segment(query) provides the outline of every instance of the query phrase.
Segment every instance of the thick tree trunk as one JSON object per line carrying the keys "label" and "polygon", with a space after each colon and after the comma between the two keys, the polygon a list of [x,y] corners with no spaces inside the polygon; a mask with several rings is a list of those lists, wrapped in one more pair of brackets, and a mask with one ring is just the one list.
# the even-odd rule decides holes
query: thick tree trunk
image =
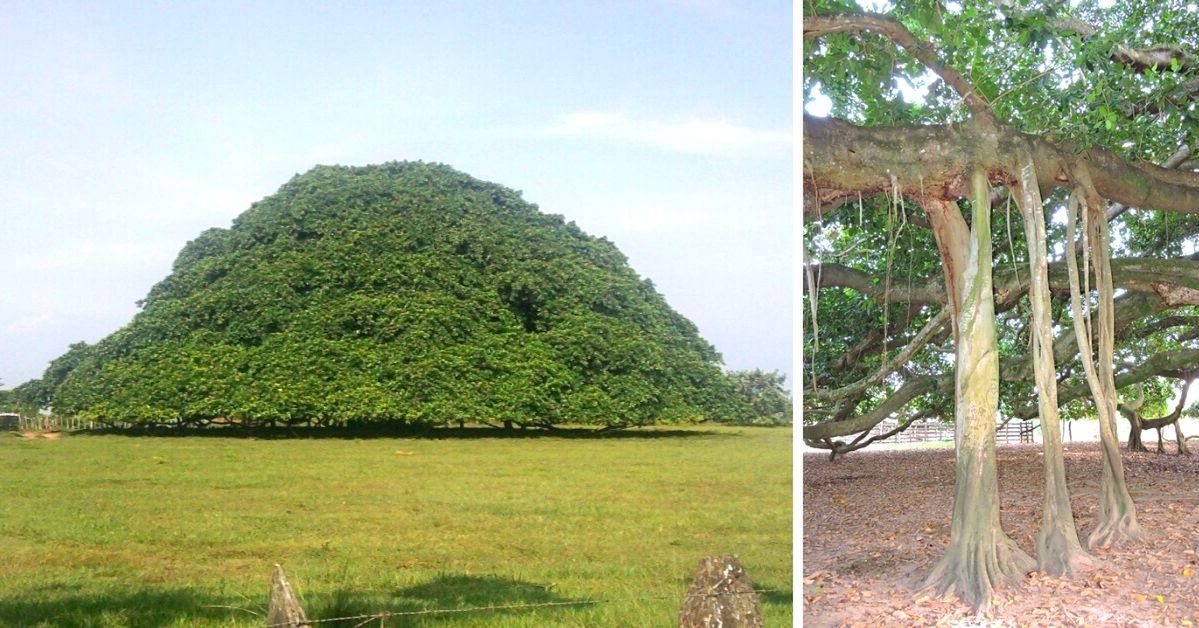
{"label": "thick tree trunk", "polygon": [[1142,439],[1142,420],[1139,412],[1135,410],[1125,410],[1124,415],[1129,420],[1130,428],[1127,447],[1130,452],[1143,452],[1147,451]]}
{"label": "thick tree trunk", "polygon": [[1131,425],[1129,444],[1129,451],[1147,451],[1142,441],[1142,432],[1149,429],[1156,429],[1158,438],[1157,453],[1164,453],[1162,429],[1170,425],[1174,426],[1179,455],[1189,455],[1185,438],[1182,433],[1180,423],[1186,400],[1192,381],[1184,377],[1184,383],[1180,392],[1178,405],[1172,413],[1155,419],[1146,419],[1140,414],[1141,400],[1135,400],[1127,404],[1120,404],[1119,408],[1129,420]]}
{"label": "thick tree trunk", "polygon": [[1099,419],[1103,458],[1099,505],[1096,515],[1096,525],[1087,540],[1088,548],[1105,547],[1137,539],[1141,533],[1135,517],[1135,508],[1125,483],[1115,424],[1116,401],[1114,380],[1111,365],[1114,326],[1111,302],[1112,292],[1109,274],[1104,274],[1107,260],[1106,222],[1096,208],[1099,200],[1088,194],[1086,211],[1100,216],[1089,220],[1097,284],[1099,295],[1100,314],[1097,323],[1100,338],[1099,347],[1100,366],[1097,370],[1092,357],[1090,335],[1083,317],[1077,262],[1074,247],[1077,214],[1083,191],[1077,189],[1070,199],[1067,214],[1067,239],[1066,254],[1071,286],[1071,304],[1073,323],[1078,342],[1080,359],[1083,365]]}
{"label": "thick tree trunk", "polygon": [[955,493],[950,545],[924,583],[935,587],[940,594],[955,593],[976,609],[988,605],[995,587],[1004,582],[1018,581],[1036,563],[1005,535],[1000,525],[995,442],[994,438],[998,405],[998,369],[991,273],[991,252],[989,192],[984,172],[973,173],[973,233],[969,233],[955,203],[935,203],[929,212],[942,256],[957,339],[955,396],[956,442]]}
{"label": "thick tree trunk", "polygon": [[1038,569],[1054,576],[1073,575],[1078,569],[1092,566],[1093,561],[1082,547],[1078,537],[1067,488],[1063,454],[1053,345],[1054,341],[1047,264],[1047,251],[1043,205],[1031,159],[1021,169],[1021,184],[1012,190],[1023,217],[1030,263],[1031,349],[1043,439],[1045,482],[1042,526],[1036,544]]}

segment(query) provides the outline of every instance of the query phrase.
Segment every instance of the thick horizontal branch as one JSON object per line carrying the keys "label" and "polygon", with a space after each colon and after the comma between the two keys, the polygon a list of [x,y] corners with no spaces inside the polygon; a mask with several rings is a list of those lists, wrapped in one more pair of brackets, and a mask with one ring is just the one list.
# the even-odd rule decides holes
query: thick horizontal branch
{"label": "thick horizontal branch", "polygon": [[[1120,63],[1128,65],[1138,72],[1142,72],[1152,69],[1159,71],[1169,71],[1176,68],[1180,71],[1188,71],[1199,67],[1193,54],[1177,46],[1159,45],[1141,49],[1134,49],[1122,44],[1116,44],[1112,49],[1111,58]],[[1079,35],[1084,39],[1089,39],[1097,34],[1099,29],[1095,26],[1073,16],[1057,15],[1049,19],[1050,26],[1059,31],[1071,32]]]}
{"label": "thick horizontal branch", "polygon": [[[939,283],[931,283],[923,287],[917,287],[910,289],[905,285],[898,283],[888,287],[877,281],[873,275],[855,268],[839,264],[811,264],[811,273],[819,288],[839,287],[852,289],[879,303],[888,302],[892,303],[905,302],[923,304],[944,303],[944,287]],[[807,280],[808,272],[803,274],[804,290],[808,290]]]}
{"label": "thick horizontal branch", "polygon": [[[910,402],[920,396],[936,390],[951,391],[953,386],[953,373],[940,376],[925,376],[908,382],[872,411],[848,419],[804,426],[802,433],[804,440],[814,443],[871,429],[900,410]],[[1121,388],[1145,381],[1155,376],[1164,375],[1169,376],[1187,372],[1194,373],[1194,364],[1199,363],[1199,349],[1185,349],[1160,353],[1116,376],[1116,386]],[[1059,405],[1091,395],[1089,388],[1084,382],[1076,385],[1059,387],[1058,395]],[[1037,416],[1038,410],[1034,402],[1012,412],[1013,417],[1028,420]],[[1010,372],[1001,368],[1001,377],[1005,382],[1014,379]]]}
{"label": "thick horizontal branch", "polygon": [[1179,394],[1179,400],[1174,411],[1165,416],[1154,419],[1147,419],[1140,417],[1140,426],[1142,431],[1150,429],[1159,429],[1175,423],[1181,417],[1186,404],[1186,399],[1193,380],[1188,379],[1184,381],[1181,391]]}
{"label": "thick horizontal branch", "polygon": [[[1116,375],[1116,387],[1122,388],[1145,381],[1156,376],[1190,368],[1199,360],[1199,349],[1184,349],[1159,353],[1131,368]],[[1062,404],[1091,395],[1087,382],[1081,382],[1075,385],[1067,387],[1058,387],[1059,403]],[[1022,418],[1030,418],[1037,415],[1035,406],[1030,406],[1014,414]]]}
{"label": "thick horizontal branch", "polygon": [[[1199,260],[1192,257],[1173,259],[1147,258],[1121,258],[1112,260],[1113,281],[1117,287],[1132,291],[1156,294],[1176,304],[1199,304],[1182,302],[1187,298],[1188,290],[1199,290]],[[909,290],[906,285],[892,285],[889,290],[874,276],[864,271],[839,264],[812,264],[810,268],[819,288],[841,287],[854,290],[877,302],[928,304],[940,304],[945,302],[944,284],[936,281]],[[998,312],[1010,308],[1028,289],[1028,274],[1026,268],[1017,273],[1006,265],[996,272],[995,283],[996,307]],[[1048,265],[1050,290],[1063,291],[1070,289],[1064,262],[1055,262]],[[806,271],[803,278],[804,290],[808,291]]]}
{"label": "thick horizontal branch", "polygon": [[[1126,339],[1134,334],[1128,323],[1145,316],[1182,305],[1199,305],[1199,254],[1188,258],[1166,260],[1155,258],[1120,258],[1112,261],[1114,286],[1130,292],[1116,300],[1116,315]],[[898,339],[894,346],[902,342],[907,344],[899,354],[873,373],[836,389],[821,388],[818,381],[814,387],[813,397],[824,401],[841,399],[860,394],[903,366],[920,349],[949,332],[945,318],[939,315],[913,335],[886,335]],[[1029,288],[1027,272],[1018,276],[1009,268],[1004,268],[996,279],[996,312],[1011,310]],[[862,342],[850,349],[833,366],[839,372],[863,371],[855,365],[864,357],[880,353],[885,345],[881,330],[873,330]],[[1071,360],[1077,349],[1074,333],[1062,333],[1054,344],[1055,360],[1059,363]],[[1026,356],[1004,360],[1004,369],[1012,380],[1031,377],[1031,365]],[[1063,261],[1048,265],[1051,290],[1062,292],[1069,288]],[[1193,317],[1175,317],[1172,323],[1165,319],[1134,333],[1137,337],[1185,324]],[[869,275],[861,271],[838,267],[853,272],[845,274],[855,283],[871,284]],[[901,328],[920,307],[909,306],[907,316],[901,316]],[[821,279],[821,286],[858,287]],[[944,301],[943,291],[933,296],[929,303]],[[901,287],[898,294],[905,294]]]}
{"label": "thick horizontal branch", "polygon": [[[917,397],[935,390],[953,391],[954,377],[951,371],[940,375],[923,376],[910,380],[873,410],[859,415],[803,427],[803,439],[815,441],[847,435],[870,429],[897,412]],[[1115,316],[1117,328],[1141,317],[1168,310],[1172,307],[1153,294],[1130,293],[1116,299]],[[1122,387],[1148,378],[1153,375],[1168,375],[1193,366],[1194,360],[1199,359],[1199,349],[1182,355],[1192,357],[1192,362],[1160,354],[1136,367],[1132,372],[1141,373],[1148,366],[1153,371],[1136,379],[1124,380],[1117,378],[1117,384]],[[1002,360],[999,371],[1002,381],[1028,381],[1032,379],[1031,358],[1026,354]],[[1064,365],[1073,359],[1078,351],[1074,333],[1066,329],[1054,342],[1055,363]],[[1089,388],[1084,384],[1067,391],[1059,388],[1059,403],[1063,404],[1084,394],[1089,394]],[[1024,420],[1037,416],[1037,406],[1033,402],[1013,412],[1013,416]]]}
{"label": "thick horizontal branch", "polygon": [[[943,377],[925,376],[908,381],[873,410],[848,419],[804,426],[802,434],[805,441],[819,441],[823,439],[847,435],[870,429],[901,409],[912,400],[937,389],[939,385],[944,386]],[[948,379],[948,391],[953,389],[953,379],[951,374]]]}
{"label": "thick horizontal branch", "polygon": [[[1188,160],[1195,150],[1193,146],[1182,146],[1160,166],[1167,169],[1175,169],[1179,168]],[[1112,203],[1107,210],[1107,220],[1110,222],[1127,211],[1131,208],[1127,205],[1119,203]],[[1078,244],[1081,246],[1081,239]]]}
{"label": "thick horizontal branch", "polygon": [[824,210],[820,198],[846,197],[851,193],[873,194],[891,191],[897,184],[902,194],[924,206],[926,199],[951,200],[969,196],[967,173],[977,166],[987,170],[991,181],[1007,185],[1018,180],[1018,156],[1028,153],[1032,157],[1043,196],[1048,196],[1053,188],[1073,183],[1075,171],[1086,175],[1102,198],[1144,209],[1199,213],[1199,173],[1164,168],[1155,165],[1129,162],[1102,148],[1079,150],[1072,143],[1055,144],[1039,136],[1027,135],[1006,127],[997,130],[985,124],[906,126],[867,128],[834,119],[805,115],[803,128],[804,156],[803,188],[815,200],[805,203],[805,212]]}
{"label": "thick horizontal branch", "polygon": [[904,431],[917,422],[925,419],[937,413],[930,409],[925,409],[899,422],[896,427],[886,432],[865,438],[871,433],[863,430],[853,441],[846,443],[829,439],[806,443],[812,447],[830,450],[830,458],[834,459],[838,455],[843,455],[866,447],[876,442],[888,439]]}

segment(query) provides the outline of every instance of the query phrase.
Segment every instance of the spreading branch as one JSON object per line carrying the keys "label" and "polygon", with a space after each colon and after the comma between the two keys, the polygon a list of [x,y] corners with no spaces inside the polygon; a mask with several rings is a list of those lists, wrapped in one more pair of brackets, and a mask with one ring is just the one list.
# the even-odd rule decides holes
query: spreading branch
{"label": "spreading branch", "polygon": [[953,68],[941,63],[935,48],[931,43],[919,40],[900,22],[887,16],[867,13],[843,13],[821,16],[806,16],[803,22],[803,38],[810,39],[830,33],[868,31],[884,36],[911,54],[937,75],[961,97],[973,115],[995,120],[990,105],[974,86]]}
{"label": "spreading branch", "polygon": [[[1024,149],[1032,156],[1043,197],[1054,188],[1072,184],[1077,173],[1093,180],[1096,193],[1105,199],[1139,208],[1199,214],[1199,173],[1164,168],[1158,165],[1128,161],[1099,146],[1083,150],[1071,142],[1054,143],[1042,137],[1021,133],[1011,128],[995,129],[974,124],[913,126],[876,128],[858,126],[842,121],[805,115],[803,128],[805,175],[802,182],[806,192],[825,198],[890,191],[896,178],[903,184],[906,194],[917,204],[928,199],[955,199],[969,195],[967,174],[975,165],[986,169],[992,182],[1013,183],[1019,178],[1015,158]],[[825,205],[807,204],[804,211],[822,211]]]}
{"label": "spreading branch", "polygon": [[[1178,46],[1164,45],[1154,45],[1146,48],[1136,49],[1117,42],[1113,47],[1110,56],[1115,61],[1129,66],[1139,73],[1152,69],[1156,71],[1173,71],[1186,72],[1199,68],[1199,62],[1192,53]],[[1077,34],[1084,40],[1090,39],[1098,34],[1100,30],[1097,26],[1073,16],[1058,14],[1048,18],[1048,25],[1057,31]],[[999,5],[1012,8],[1015,4],[1009,0],[1000,0]],[[1027,17],[1029,13],[1012,12],[1014,16]]]}

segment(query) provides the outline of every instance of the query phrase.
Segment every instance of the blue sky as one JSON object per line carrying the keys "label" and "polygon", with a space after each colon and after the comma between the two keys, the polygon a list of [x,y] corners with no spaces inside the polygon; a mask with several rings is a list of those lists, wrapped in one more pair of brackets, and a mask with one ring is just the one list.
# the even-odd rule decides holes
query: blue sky
{"label": "blue sky", "polygon": [[368,3],[16,3],[5,7],[0,36],[0,221],[0,380],[7,388],[36,376],[73,341],[94,342],[128,322],[151,286],[168,274],[177,250],[207,227],[222,226],[295,175],[317,164],[357,165],[407,159],[442,162],[482,179],[523,191],[526,199],[614,242],[724,356],[727,367],[792,371],[792,3],[712,0],[644,0],[633,2],[443,2],[423,1]]}

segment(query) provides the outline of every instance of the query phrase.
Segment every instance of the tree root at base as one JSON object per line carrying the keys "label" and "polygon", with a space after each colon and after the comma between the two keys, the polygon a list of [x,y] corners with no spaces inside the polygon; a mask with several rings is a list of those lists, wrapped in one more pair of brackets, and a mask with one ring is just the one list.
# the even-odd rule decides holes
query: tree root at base
{"label": "tree root at base", "polygon": [[1096,567],[1098,561],[1085,550],[1078,541],[1077,536],[1058,529],[1043,530],[1038,535],[1036,541],[1037,569],[1051,576],[1073,577],[1080,572]]}
{"label": "tree root at base", "polygon": [[974,543],[954,543],[923,582],[921,588],[934,588],[939,596],[955,595],[979,612],[990,604],[993,592],[1000,585],[1020,582],[1036,565],[1035,561],[1010,540],[1005,537],[997,543],[981,546]]}
{"label": "tree root at base", "polygon": [[1142,535],[1142,531],[1133,514],[1126,515],[1101,521],[1097,526],[1088,536],[1086,544],[1088,549],[1106,549],[1120,546],[1138,541]]}

